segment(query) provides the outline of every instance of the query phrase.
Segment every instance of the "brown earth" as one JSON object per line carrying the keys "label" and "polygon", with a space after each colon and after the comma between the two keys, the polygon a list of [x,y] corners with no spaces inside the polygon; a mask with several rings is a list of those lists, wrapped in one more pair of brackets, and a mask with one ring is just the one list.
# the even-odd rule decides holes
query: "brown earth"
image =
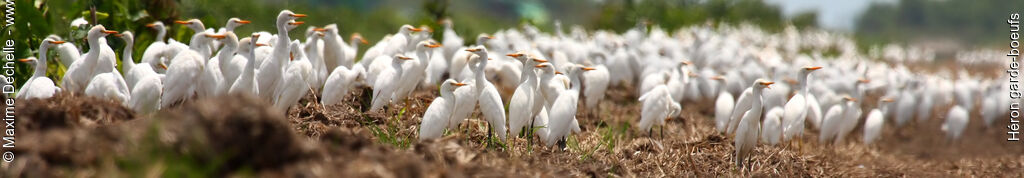
{"label": "brown earth", "polygon": [[[946,110],[936,110],[936,118],[898,128],[887,122],[881,139],[873,146],[860,143],[860,128],[842,145],[818,144],[814,129],[805,135],[803,141],[774,146],[762,145],[756,148],[748,167],[740,170],[732,162],[732,140],[714,130],[710,102],[685,103],[682,118],[670,119],[662,137],[657,127],[652,136],[630,125],[639,118],[640,106],[630,88],[613,88],[597,111],[582,111],[578,115],[583,132],[570,138],[564,151],[521,137],[512,137],[505,143],[487,140],[486,125],[479,119],[470,119],[459,129],[438,140],[418,141],[417,134],[420,117],[436,95],[436,90],[419,90],[407,101],[401,101],[381,113],[365,113],[369,89],[359,89],[353,92],[347,104],[328,106],[319,105],[314,95],[309,95],[285,113],[276,111],[260,100],[247,96],[226,96],[195,101],[148,116],[137,115],[113,102],[65,94],[44,100],[17,101],[18,146],[11,150],[18,156],[13,163],[4,163],[0,173],[6,177],[133,177],[152,176],[173,177],[196,176],[327,177],[519,177],[524,176],[573,177],[679,177],[683,176],[834,177],[926,177],[935,176],[1024,177],[1024,144],[1005,141],[1004,129],[983,127],[978,119],[972,119],[961,141],[948,141],[939,129]],[[477,111],[471,118],[480,118]]]}

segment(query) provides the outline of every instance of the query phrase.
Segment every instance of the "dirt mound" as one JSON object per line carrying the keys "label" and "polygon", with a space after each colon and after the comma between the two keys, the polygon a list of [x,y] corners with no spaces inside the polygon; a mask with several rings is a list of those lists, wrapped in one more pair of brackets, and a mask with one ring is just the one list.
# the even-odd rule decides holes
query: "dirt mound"
{"label": "dirt mound", "polygon": [[97,125],[105,125],[122,121],[134,119],[134,113],[129,109],[113,101],[84,96],[75,96],[66,92],[62,92],[48,99],[33,99],[16,101],[18,104],[15,110],[19,119],[19,128],[36,131],[60,128],[64,128],[91,127]]}
{"label": "dirt mound", "polygon": [[164,144],[171,146],[180,154],[194,156],[200,162],[223,163],[215,173],[220,174],[226,174],[242,168],[247,168],[255,170],[274,169],[309,156],[312,149],[304,140],[294,134],[283,114],[272,108],[257,98],[246,95],[233,95],[221,97],[205,99],[190,103],[186,103],[180,108],[168,110],[154,119],[163,131],[160,136]]}

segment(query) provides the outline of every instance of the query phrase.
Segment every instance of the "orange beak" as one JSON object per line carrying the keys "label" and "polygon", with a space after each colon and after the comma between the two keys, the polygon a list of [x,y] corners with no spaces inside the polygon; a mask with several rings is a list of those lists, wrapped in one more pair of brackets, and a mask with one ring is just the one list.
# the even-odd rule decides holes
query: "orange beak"
{"label": "orange beak", "polygon": [[117,31],[107,30],[103,30],[103,33],[108,34],[115,34],[119,33]]}
{"label": "orange beak", "polygon": [[892,102],[895,101],[891,98],[883,98],[882,101],[885,102]]}
{"label": "orange beak", "polygon": [[580,69],[583,69],[581,70],[588,71],[595,70],[595,68],[589,67],[584,67]]}
{"label": "orange beak", "polygon": [[290,16],[299,18],[306,17],[308,16],[305,14],[291,14]]}
{"label": "orange beak", "polygon": [[159,64],[159,67],[165,70],[167,69],[167,66],[164,64]]}
{"label": "orange beak", "polygon": [[461,83],[455,83],[452,85],[459,86],[463,86],[468,84],[463,83],[459,82]]}
{"label": "orange beak", "polygon": [[315,31],[320,32],[324,32],[327,30],[323,28],[316,28],[312,30]]}
{"label": "orange beak", "polygon": [[410,30],[414,32],[418,32],[422,31],[422,29],[416,28],[411,28]]}
{"label": "orange beak", "polygon": [[61,44],[65,43],[65,41],[50,41],[51,44]]}
{"label": "orange beak", "polygon": [[464,51],[472,52],[476,52],[481,50],[477,48],[473,48],[471,49],[467,49]]}
{"label": "orange beak", "polygon": [[858,82],[863,83],[868,83],[871,81],[867,79],[859,79]]}
{"label": "orange beak", "polygon": [[513,54],[508,54],[505,56],[514,57],[518,57],[523,56],[523,54],[515,53],[511,53]]}
{"label": "orange beak", "polygon": [[177,20],[179,21],[175,21],[174,23],[186,25],[184,24],[191,24],[192,22],[187,21],[183,21]]}
{"label": "orange beak", "polygon": [[430,45],[425,45],[425,47],[431,48],[435,48],[443,46],[439,44],[428,44]]}
{"label": "orange beak", "polygon": [[715,80],[724,80],[724,78],[720,76],[713,76],[711,77],[710,78],[710,79]]}
{"label": "orange beak", "polygon": [[298,21],[294,22],[290,22],[287,24],[291,25],[295,25],[296,26],[304,24],[304,21]]}
{"label": "orange beak", "polygon": [[402,56],[398,56],[399,59],[406,60],[410,60],[413,58]]}
{"label": "orange beak", "polygon": [[770,85],[774,84],[776,82],[763,82],[760,84],[765,85],[766,88],[770,88]]}
{"label": "orange beak", "polygon": [[267,44],[261,43],[256,43],[255,46],[269,46]]}
{"label": "orange beak", "polygon": [[360,37],[359,39],[360,43],[366,45],[364,44],[368,44],[368,41],[365,40]]}
{"label": "orange beak", "polygon": [[548,62],[548,60],[533,58],[535,59],[531,59],[534,61],[540,63]]}
{"label": "orange beak", "polygon": [[542,68],[548,65],[542,64],[538,65],[535,65],[535,68]]}
{"label": "orange beak", "polygon": [[487,36],[484,38],[489,39],[493,39],[496,37],[492,36]]}
{"label": "orange beak", "polygon": [[555,70],[555,74],[564,74],[562,72],[556,71]]}
{"label": "orange beak", "polygon": [[207,37],[218,39],[222,39],[226,37],[225,35],[220,35],[206,34]]}
{"label": "orange beak", "polygon": [[294,61],[294,53],[289,53],[289,57],[290,61]]}
{"label": "orange beak", "polygon": [[244,24],[249,24],[252,22],[248,20],[238,20],[237,23]]}
{"label": "orange beak", "polygon": [[22,62],[26,62],[26,63],[30,61],[33,61],[31,60],[26,58],[24,59],[19,59],[16,61]]}
{"label": "orange beak", "polygon": [[155,24],[151,24],[153,23],[145,25],[145,27],[152,28],[156,27],[155,26]]}
{"label": "orange beak", "polygon": [[822,69],[824,67],[818,66],[814,67],[808,67],[805,69],[813,71],[814,70]]}
{"label": "orange beak", "polygon": [[688,61],[682,61],[682,63],[688,65],[692,65],[692,62]]}

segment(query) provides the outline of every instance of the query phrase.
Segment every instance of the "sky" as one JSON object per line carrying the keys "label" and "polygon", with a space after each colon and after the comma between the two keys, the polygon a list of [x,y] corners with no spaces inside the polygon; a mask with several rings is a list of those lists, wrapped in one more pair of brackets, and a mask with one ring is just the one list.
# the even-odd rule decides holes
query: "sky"
{"label": "sky", "polygon": [[765,0],[766,3],[771,4],[778,5],[787,17],[810,11],[816,11],[818,14],[818,23],[821,27],[838,31],[853,32],[857,18],[873,3],[895,3],[897,0],[839,0],[835,1],[817,0]]}

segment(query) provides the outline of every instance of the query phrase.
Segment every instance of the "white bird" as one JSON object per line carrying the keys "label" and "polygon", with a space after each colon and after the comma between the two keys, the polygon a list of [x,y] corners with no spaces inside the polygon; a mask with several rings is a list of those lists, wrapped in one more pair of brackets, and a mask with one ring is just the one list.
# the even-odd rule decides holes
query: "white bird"
{"label": "white bird", "polygon": [[638,122],[637,127],[642,131],[647,130],[651,136],[652,132],[652,127],[656,125],[661,126],[661,135],[663,135],[665,120],[676,115],[681,111],[681,106],[673,99],[667,85],[659,85],[640,96],[638,100],[643,104],[640,121]]}
{"label": "white bird", "polygon": [[785,112],[781,107],[774,107],[765,114],[764,119],[761,130],[761,141],[766,143],[770,145],[776,145],[781,141],[783,132],[783,126],[781,120]]}
{"label": "white bird", "polygon": [[245,55],[242,60],[244,60],[244,67],[242,72],[236,80],[231,85],[228,91],[229,94],[246,93],[258,97],[259,89],[255,76],[255,67],[256,63],[255,50],[254,50],[257,46],[256,42],[260,37],[259,33],[253,33],[250,38],[242,39],[239,43],[243,46],[248,46],[249,51],[239,51],[245,54],[237,54],[234,60],[239,60],[240,55]]}
{"label": "white bird", "polygon": [[[59,44],[56,46],[57,56],[55,56],[63,67],[67,68],[82,56],[78,48],[73,44],[65,41],[65,43]],[[55,35],[47,36],[54,41],[63,41],[61,38]]]}
{"label": "white bird", "polygon": [[[720,90],[717,96],[715,104],[715,121],[716,129],[721,133],[725,132],[729,123],[730,113],[732,112],[735,102],[733,95],[727,91],[725,86],[717,88]],[[721,76],[714,76],[710,78],[712,79],[721,82],[724,86],[725,82],[724,83],[725,78]]]}
{"label": "white bird", "polygon": [[406,61],[413,59],[397,53],[391,60],[391,68],[384,70],[377,74],[378,80],[375,81],[373,87],[373,93],[370,111],[379,111],[387,104],[391,102],[392,96],[399,84],[400,78],[403,72],[402,69],[402,64]]}
{"label": "white bird", "polygon": [[730,112],[729,124],[726,130],[726,133],[733,134],[737,128],[741,120],[743,113],[751,109],[755,98],[753,95],[753,87],[750,87],[745,90],[741,94],[736,101],[734,106],[732,112]]}
{"label": "white bird", "polygon": [[751,110],[744,112],[735,134],[735,143],[734,141],[735,155],[734,159],[737,167],[742,167],[742,163],[746,160],[757,145],[759,131],[760,125],[759,120],[763,111],[762,104],[762,92],[764,88],[768,88],[775,83],[761,79],[757,79],[753,84],[752,88]]}
{"label": "white bird", "polygon": [[465,120],[467,120],[475,109],[474,106],[478,104],[478,96],[476,92],[476,87],[474,79],[470,78],[459,82],[467,84],[458,88],[454,90],[455,98],[455,107],[452,111],[452,115],[449,119],[448,124],[448,128],[453,130],[458,128]]}
{"label": "white bird", "polygon": [[237,47],[237,37],[234,39],[229,39],[225,34],[215,34],[213,35],[207,35],[207,37],[215,39],[212,41],[219,41],[227,39],[229,40],[233,40],[231,46],[226,46],[225,49],[220,50],[214,57],[206,59],[202,74],[201,74],[196,85],[197,89],[196,92],[196,96],[203,98],[211,96],[219,96],[229,88],[224,86],[225,82],[224,76],[221,70],[221,60],[229,60],[233,57]]}
{"label": "white bird", "polygon": [[45,75],[47,70],[47,52],[50,47],[64,43],[64,41],[54,41],[50,39],[44,39],[41,43],[39,49],[39,59],[31,58],[18,60],[20,61],[29,63],[34,66],[34,71],[32,76],[22,85],[21,89],[15,99],[21,100],[38,98],[43,99],[52,97],[55,93],[61,90],[55,86],[54,82]]}
{"label": "white bird", "polygon": [[545,141],[548,146],[552,146],[557,142],[561,148],[565,149],[565,139],[569,136],[571,124],[572,124],[576,114],[578,105],[579,94],[581,87],[580,77],[583,72],[594,70],[594,68],[578,66],[576,67],[570,67],[567,72],[571,82],[570,89],[563,92],[555,101],[549,111],[549,118],[548,129],[549,133]]}
{"label": "white bird", "polygon": [[956,105],[950,109],[947,115],[946,120],[941,126],[941,130],[947,133],[947,138],[952,141],[956,141],[962,136],[963,132],[966,127],[968,123],[969,111],[960,105]]}
{"label": "white bird", "polygon": [[848,96],[843,97],[844,102],[840,104],[833,105],[826,113],[823,119],[821,129],[820,127],[819,142],[824,143],[834,138],[836,143],[840,143],[842,139],[837,138],[842,128],[846,121],[845,121],[847,113],[854,109],[852,106],[856,104],[856,99]]}
{"label": "white bird", "polygon": [[457,34],[453,28],[453,22],[448,17],[443,19],[438,22],[443,26],[443,37],[442,41],[443,49],[443,59],[451,59],[454,54],[458,50],[464,46],[464,40]]}
{"label": "white bird", "polygon": [[[119,34],[115,34],[115,36],[120,37],[124,40],[126,44],[122,57],[122,72],[124,72],[125,80],[128,88],[133,88],[139,80],[148,76],[158,76],[158,74],[154,71],[153,66],[149,65],[149,63],[140,63],[141,65],[134,63],[133,57],[132,53],[133,53],[134,40],[132,32],[126,31]],[[162,68],[167,66],[162,64],[158,64]]]}
{"label": "white bird", "polygon": [[402,64],[403,72],[395,92],[392,97],[396,99],[406,99],[417,87],[421,82],[425,76],[425,70],[429,57],[427,50],[440,47],[440,45],[434,44],[428,41],[421,41],[413,48],[416,48],[414,52],[417,60],[413,60],[407,61]]}
{"label": "white bird", "polygon": [[[501,97],[493,84],[486,79],[485,74],[485,69],[491,59],[488,55],[487,49],[482,47],[466,49],[466,51],[476,54],[476,55],[472,60],[477,64],[474,68],[475,80],[475,87],[478,104],[481,111],[489,125],[488,135],[490,136],[492,131],[494,132],[501,141],[505,141],[507,130],[505,126],[506,119],[505,114],[504,102],[502,102]],[[440,47],[439,45],[435,45],[435,47]]]}
{"label": "white bird", "polygon": [[283,66],[290,58],[290,39],[288,35],[290,25],[301,25],[301,22],[293,22],[296,18],[307,17],[303,14],[296,14],[288,10],[283,10],[277,17],[276,27],[278,31],[277,40],[274,45],[272,52],[268,57],[266,64],[261,64],[256,77],[259,88],[261,98],[262,98],[270,102],[276,93],[276,88],[281,82],[285,68]]}
{"label": "white bird", "polygon": [[123,105],[127,105],[130,100],[130,90],[125,83],[123,77],[119,72],[113,71],[114,72],[103,73],[98,75],[92,79],[86,87],[85,95],[104,99],[112,100]]}
{"label": "white bird", "polygon": [[583,92],[585,107],[589,112],[595,112],[598,108],[598,103],[605,98],[605,92],[609,86],[609,82],[610,74],[608,68],[603,65],[596,65],[592,71],[589,71],[583,74],[582,78],[584,87]]}
{"label": "white bird", "polygon": [[509,129],[511,135],[518,135],[523,128],[528,126],[533,119],[536,112],[533,110],[535,102],[541,102],[536,100],[538,92],[537,90],[539,82],[536,74],[534,68],[537,68],[536,61],[522,53],[507,54],[507,56],[513,57],[523,62],[523,66],[522,81],[515,91],[510,99],[508,110],[509,111],[508,117]]}
{"label": "white bird", "polygon": [[[400,27],[398,32],[387,41],[386,46],[381,53],[381,55],[390,56],[396,54],[405,54],[406,48],[411,43],[411,32],[418,32],[422,30],[409,25],[404,25]],[[368,63],[363,63],[363,61],[359,62],[364,65],[368,65]],[[371,60],[366,62],[372,62]]]}
{"label": "white bird", "polygon": [[287,113],[289,107],[295,104],[304,96],[312,90],[313,85],[316,85],[314,79],[314,70],[310,61],[305,56],[300,43],[294,40],[291,44],[291,51],[296,59],[289,65],[277,87],[276,87],[273,101],[274,107],[283,112]]}
{"label": "white bird", "polygon": [[[136,65],[132,59],[134,39],[131,32],[126,31],[120,34],[114,34],[125,40],[126,45],[122,57],[122,71],[126,73],[125,78],[127,86],[131,93],[126,105],[134,111],[138,113],[146,114],[154,112],[160,109],[160,99],[162,92],[163,85],[161,79],[163,76],[155,72],[149,63],[139,63],[142,65]],[[166,66],[161,63],[160,68],[164,70]]]}
{"label": "white bird", "polygon": [[451,112],[454,108],[454,100],[456,99],[453,93],[455,87],[463,86],[466,84],[459,83],[452,79],[448,79],[441,85],[440,90],[441,94],[432,101],[424,113],[422,119],[420,127],[419,136],[420,140],[439,138],[442,134],[447,125],[446,121],[451,117]]}
{"label": "white bird", "polygon": [[810,73],[823,67],[802,67],[799,73],[798,82],[799,91],[784,105],[785,110],[783,117],[781,118],[783,131],[783,140],[789,140],[793,137],[800,137],[803,133],[805,120],[807,117],[809,108],[808,104],[809,102],[807,97],[809,88],[807,80]]}
{"label": "white bird", "polygon": [[206,47],[207,42],[213,40],[209,37],[213,33],[203,32],[193,35],[191,40],[189,49],[178,54],[172,59],[173,63],[169,66],[164,80],[163,93],[160,100],[161,104],[161,108],[166,108],[174,104],[179,103],[192,98],[195,94],[197,89],[197,82],[204,69],[204,60],[208,59],[211,53],[210,48]]}
{"label": "white bird", "polygon": [[84,58],[74,61],[65,73],[64,78],[63,76],[61,87],[65,90],[75,93],[83,93],[86,87],[95,75],[102,73],[109,72],[114,70],[112,66],[108,66],[106,61],[101,59],[106,57],[100,53],[105,53],[104,47],[109,48],[102,39],[105,36],[118,33],[119,32],[107,30],[101,25],[96,25],[89,30],[87,35],[90,51],[84,54],[83,53]]}
{"label": "white bird", "polygon": [[365,84],[366,72],[362,65],[354,65],[351,70],[344,66],[337,66],[328,77],[323,87],[324,88],[320,103],[327,106],[338,104],[343,101],[345,97],[349,94],[349,90],[358,84],[359,85]]}
{"label": "white bird", "polygon": [[889,112],[887,106],[894,101],[892,98],[882,98],[879,102],[878,108],[871,110],[866,118],[864,126],[864,134],[862,139],[864,144],[870,144],[874,142],[878,137],[881,133],[881,131],[884,126],[885,122],[884,115],[885,117],[885,112]]}

